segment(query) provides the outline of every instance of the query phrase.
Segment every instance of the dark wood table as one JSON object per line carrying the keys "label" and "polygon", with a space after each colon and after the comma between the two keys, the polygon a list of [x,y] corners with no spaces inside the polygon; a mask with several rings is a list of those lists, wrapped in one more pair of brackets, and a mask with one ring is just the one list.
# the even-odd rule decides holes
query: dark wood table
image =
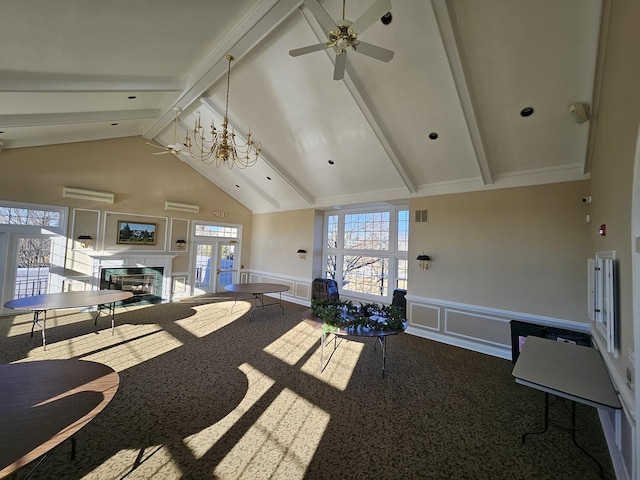
{"label": "dark wood table", "polygon": [[[242,283],[240,284],[231,284],[224,287],[226,290],[235,294],[233,310],[237,301],[237,294],[249,294],[253,295],[254,302],[249,319],[251,320],[252,316],[256,309],[259,300],[261,307],[276,305],[280,306],[284,315],[284,310],[282,306],[282,292],[288,291],[290,287],[286,285],[273,283]],[[268,293],[278,293],[279,295],[278,302],[268,303],[264,303],[264,295]]]}
{"label": "dark wood table", "polygon": [[99,363],[74,359],[70,360],[44,360],[0,365],[0,473],[0,478],[6,477],[34,460],[43,457],[36,467],[40,465],[49,451],[67,439],[72,439],[72,459],[75,454],[75,440],[72,436],[100,413],[113,398],[119,386],[119,376],[112,368]]}
{"label": "dark wood table", "polygon": [[322,372],[324,368],[324,351],[329,335],[334,335],[334,352],[337,347],[337,337],[371,337],[375,338],[377,343],[380,343],[382,350],[382,376],[385,377],[386,361],[386,340],[388,336],[396,335],[403,332],[406,328],[406,322],[403,322],[403,330],[376,330],[366,327],[359,326],[359,327],[340,328],[327,325],[318,316],[314,315],[311,308],[303,312],[302,317],[304,322],[321,331],[320,346],[320,371]]}
{"label": "dark wood table", "polygon": [[[574,444],[598,465],[601,475],[604,476],[604,471],[600,463],[576,441],[576,402],[601,409],[612,410],[620,409],[621,405],[616,391],[612,383],[603,360],[599,351],[593,348],[528,335],[512,373],[517,383],[545,392],[544,428],[540,431],[523,433],[522,444],[528,435],[546,433],[550,424],[571,433]],[[568,399],[572,402],[571,425],[567,427],[551,423],[549,419],[549,394]]]}
{"label": "dark wood table", "polygon": [[[114,314],[115,303],[132,297],[134,293],[117,290],[92,290],[90,291],[84,291],[68,292],[45,294],[21,298],[6,302],[4,306],[11,309],[32,311],[34,315],[31,336],[33,336],[34,328],[36,324],[41,327],[42,335],[42,344],[44,349],[46,349],[46,339],[45,335],[47,315],[48,310],[70,309],[94,306],[98,307],[94,322],[95,325],[103,307],[106,307],[108,311],[107,315],[111,317],[112,327],[112,336],[114,332],[115,322]],[[44,311],[44,317],[41,325],[39,321],[39,316]]]}

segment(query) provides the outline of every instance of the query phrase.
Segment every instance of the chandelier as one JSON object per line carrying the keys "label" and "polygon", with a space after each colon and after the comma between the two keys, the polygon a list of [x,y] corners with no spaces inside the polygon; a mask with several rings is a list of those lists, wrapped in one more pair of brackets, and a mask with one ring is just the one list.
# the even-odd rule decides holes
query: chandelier
{"label": "chandelier", "polygon": [[199,112],[192,134],[193,140],[188,130],[184,143],[190,155],[206,164],[215,164],[217,168],[224,164],[230,168],[234,166],[242,169],[256,165],[261,150],[260,143],[256,146],[252,138],[252,134],[249,130],[245,143],[238,143],[233,127],[230,132],[228,128],[228,115],[229,93],[231,63],[235,58],[227,53],[226,58],[229,62],[227,74],[227,82],[225,111],[221,127],[221,131],[216,129],[213,120],[209,132],[205,132],[200,122],[200,116]]}

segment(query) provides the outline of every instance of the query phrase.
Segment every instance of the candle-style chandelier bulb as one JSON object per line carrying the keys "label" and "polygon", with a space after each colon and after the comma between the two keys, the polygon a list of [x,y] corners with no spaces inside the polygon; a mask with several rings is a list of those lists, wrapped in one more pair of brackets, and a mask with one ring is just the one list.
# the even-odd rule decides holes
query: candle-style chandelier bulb
{"label": "candle-style chandelier bulb", "polygon": [[224,164],[230,168],[235,166],[242,169],[253,166],[257,163],[261,150],[260,145],[256,145],[252,138],[252,133],[248,131],[246,143],[237,143],[235,132],[233,128],[229,132],[228,112],[231,62],[235,59],[232,55],[226,54],[228,62],[226,98],[225,112],[221,126],[221,130],[217,130],[212,120],[209,133],[205,133],[201,123],[201,117],[199,112],[193,129],[192,136],[187,132],[184,144],[192,157],[201,161],[206,164],[215,164],[217,168]]}

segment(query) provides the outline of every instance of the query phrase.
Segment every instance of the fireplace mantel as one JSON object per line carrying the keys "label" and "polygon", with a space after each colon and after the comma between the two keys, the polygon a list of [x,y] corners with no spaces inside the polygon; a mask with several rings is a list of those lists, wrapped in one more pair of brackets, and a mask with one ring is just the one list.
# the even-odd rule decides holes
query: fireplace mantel
{"label": "fireplace mantel", "polygon": [[133,267],[148,267],[150,268],[163,267],[163,272],[162,301],[171,301],[171,284],[172,267],[173,259],[178,255],[161,252],[118,252],[111,254],[97,253],[88,255],[92,260],[92,276],[95,290],[100,288],[100,270],[104,268]]}

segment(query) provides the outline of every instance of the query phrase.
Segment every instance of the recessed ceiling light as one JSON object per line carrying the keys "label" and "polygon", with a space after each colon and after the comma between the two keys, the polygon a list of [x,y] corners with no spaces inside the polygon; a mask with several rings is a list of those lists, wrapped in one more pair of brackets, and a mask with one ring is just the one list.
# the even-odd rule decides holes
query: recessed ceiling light
{"label": "recessed ceiling light", "polygon": [[131,99],[135,99],[138,97],[134,96],[129,96],[126,98]]}
{"label": "recessed ceiling light", "polygon": [[524,108],[520,111],[520,115],[523,117],[528,117],[534,114],[534,108],[529,106]]}
{"label": "recessed ceiling light", "polygon": [[436,132],[432,132],[427,136],[432,140],[436,140],[438,137],[438,133]]}
{"label": "recessed ceiling light", "polygon": [[388,25],[390,24],[392,20],[392,16],[391,12],[387,12],[386,14],[382,16],[380,20],[384,25]]}
{"label": "recessed ceiling light", "polygon": [[332,160],[328,160],[328,162],[330,165],[334,165],[335,162]]}
{"label": "recessed ceiling light", "polygon": [[267,180],[272,180],[271,177],[267,176],[267,178],[266,176]]}
{"label": "recessed ceiling light", "polygon": [[111,126],[116,126],[119,124],[117,123],[111,123]]}

